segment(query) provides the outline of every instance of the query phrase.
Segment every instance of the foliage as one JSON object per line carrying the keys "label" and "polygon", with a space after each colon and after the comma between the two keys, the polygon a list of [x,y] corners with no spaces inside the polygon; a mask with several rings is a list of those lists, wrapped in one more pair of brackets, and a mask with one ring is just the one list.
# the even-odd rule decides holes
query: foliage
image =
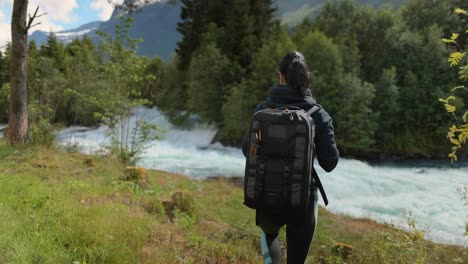
{"label": "foliage", "polygon": [[[0,155],[2,159],[0,175],[0,231],[2,235],[0,242],[0,262],[5,263],[219,263],[259,263],[262,258],[260,253],[259,230],[254,221],[254,211],[242,205],[243,191],[228,179],[206,180],[202,181],[162,172],[147,171],[151,188],[146,190],[125,184],[117,180],[123,171],[124,165],[108,156],[87,156],[75,153],[66,153],[33,147],[18,152],[0,140]],[[467,262],[466,248],[441,246],[422,239],[413,240],[413,230],[409,233],[366,220],[360,220],[332,214],[319,207],[320,218],[307,263],[332,263],[340,258],[331,250],[335,242],[347,243],[355,247],[345,263],[373,264],[378,263],[416,263],[418,259],[429,263]],[[172,221],[163,208],[164,201],[174,201],[174,195],[180,191],[191,193],[193,199],[183,199],[177,204]],[[284,229],[280,233],[281,240],[286,241]],[[29,165],[41,162],[43,167]]]}
{"label": "foliage", "polygon": [[225,91],[228,84],[232,81],[233,77],[231,72],[232,66],[229,60],[226,56],[222,55],[220,51],[212,40],[210,34],[217,34],[212,32],[216,31],[216,27],[212,27],[212,30],[207,33],[203,36],[204,40],[199,49],[194,52],[187,74],[187,79],[186,83],[188,100],[187,105],[188,110],[199,115],[203,118],[208,121],[220,122],[222,120],[221,109],[224,102],[222,99],[226,93]]}
{"label": "foliage", "polygon": [[[447,136],[453,146],[452,151],[448,156],[451,158],[452,162],[457,160],[457,153],[467,141],[468,137],[468,110],[459,110],[464,107],[464,104],[460,102],[462,106],[458,107],[456,103],[457,99],[453,94],[444,99],[440,98],[439,101],[443,103],[447,112],[454,118],[454,122],[450,127]],[[457,41],[460,35],[459,33],[452,33],[451,38],[442,38],[442,42],[454,45],[458,49],[450,54],[448,58],[451,67],[459,67],[459,79],[465,82],[468,77],[468,59],[463,47]],[[462,85],[456,87],[451,90],[452,94],[458,91],[468,91],[468,89]],[[468,17],[468,12],[460,8],[455,9],[455,13]],[[468,28],[467,27],[463,33],[468,34]]]}
{"label": "foliage", "polygon": [[277,71],[279,62],[286,53],[294,49],[295,45],[285,29],[277,25],[273,28],[275,33],[268,37],[263,45],[253,56],[252,63],[250,66],[250,76],[246,76],[239,84],[233,84],[228,88],[227,99],[223,106],[223,117],[224,121],[223,134],[223,138],[241,138],[245,132],[253,110],[256,106],[267,94],[272,84],[278,80],[278,75]]}
{"label": "foliage", "polygon": [[110,150],[116,154],[124,163],[134,164],[140,155],[144,152],[148,141],[158,139],[160,135],[158,127],[143,120],[137,107],[148,104],[147,99],[141,99],[141,92],[137,87],[142,83],[149,80],[154,79],[154,76],[145,72],[145,59],[136,55],[137,44],[142,41],[138,39],[133,39],[128,35],[133,19],[122,16],[120,25],[116,25],[115,38],[103,33],[100,34],[104,39],[100,47],[104,54],[105,62],[99,66],[98,70],[110,84],[112,88],[112,96],[102,96],[98,98],[87,98],[103,111],[95,114],[103,124],[109,127],[109,133],[112,142]]}
{"label": "foliage", "polygon": [[[193,113],[200,115],[205,121],[216,123],[221,130],[220,136],[224,142],[237,143],[244,133],[256,105],[261,102],[278,79],[277,70],[281,58],[289,51],[296,49],[304,53],[311,69],[311,87],[314,98],[332,115],[339,148],[344,155],[364,155],[374,152],[384,156],[403,155],[439,155],[445,152],[443,138],[447,133],[444,128],[450,125],[437,99],[450,97],[456,74],[450,68],[450,64],[466,65],[463,47],[457,48],[451,40],[464,45],[468,35],[458,29],[466,18],[464,14],[443,16],[456,5],[467,8],[463,1],[410,0],[397,10],[390,7],[379,9],[359,6],[352,1],[327,1],[314,19],[306,20],[293,29],[285,28],[273,19],[274,5],[268,0],[241,0],[217,1],[182,1],[182,13],[179,28],[182,38],[172,62],[166,64],[159,58],[148,59],[136,56],[132,50],[139,42],[128,38],[128,26],[120,25],[120,37],[116,35],[98,48],[86,37],[62,45],[52,34],[44,45],[37,47],[33,41],[29,45],[29,102],[39,102],[52,109],[51,123],[92,126],[104,121],[124,131],[131,131],[133,126],[117,122],[118,116],[126,116],[135,104],[156,106],[174,123],[181,124]],[[459,89],[455,100],[448,100],[455,107],[459,122],[463,123],[463,109],[467,96]],[[8,47],[0,57],[0,61],[9,62]],[[0,65],[0,81],[10,72]],[[453,129],[454,138],[459,142],[458,132]],[[448,46],[439,40],[446,35]],[[460,69],[462,76],[468,72],[466,67]],[[450,36],[452,27],[458,35]]]}
{"label": "foliage", "polygon": [[6,123],[7,119],[7,115],[9,104],[10,85],[9,81],[8,83],[4,83],[2,87],[0,89],[0,119],[1,121]]}
{"label": "foliage", "polygon": [[53,146],[55,142],[55,133],[54,128],[51,122],[52,114],[52,109],[46,104],[41,104],[37,101],[29,104],[28,108],[29,118],[29,142],[49,148]]}
{"label": "foliage", "polygon": [[399,94],[399,88],[396,83],[397,73],[395,67],[387,69],[383,70],[381,78],[375,85],[376,93],[372,103],[372,108],[379,113],[378,124],[376,132],[380,139],[376,144],[383,148],[397,150],[397,144],[393,135],[394,135],[398,126],[398,121],[395,117],[400,113],[400,106],[398,102]]}
{"label": "foliage", "polygon": [[[182,35],[182,39],[178,44],[177,52],[180,58],[178,68],[183,71],[187,70],[193,54],[199,47],[202,43],[203,34],[210,31],[211,23],[223,30],[223,34],[219,35],[216,39],[217,45],[220,49],[222,54],[226,56],[234,63],[239,65],[244,68],[249,66],[252,60],[252,56],[258,48],[262,46],[264,40],[271,31],[274,21],[274,14],[273,1],[269,0],[232,0],[224,1],[196,0],[192,1],[186,0],[181,0],[182,5],[181,16],[181,21],[178,25],[178,30]],[[237,83],[242,78],[238,75]]]}

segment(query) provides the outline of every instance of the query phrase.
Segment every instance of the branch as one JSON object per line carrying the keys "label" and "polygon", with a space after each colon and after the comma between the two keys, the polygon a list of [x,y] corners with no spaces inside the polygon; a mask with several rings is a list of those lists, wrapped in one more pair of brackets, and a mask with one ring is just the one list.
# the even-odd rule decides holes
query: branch
{"label": "branch", "polygon": [[42,23],[40,22],[37,23],[29,27],[30,28],[31,28],[40,24]]}
{"label": "branch", "polygon": [[42,23],[40,22],[33,25],[34,24],[32,24],[35,19],[45,15],[48,13],[44,13],[40,15],[37,15],[39,8],[39,6],[38,5],[33,15],[32,17],[29,13],[29,19],[28,23],[26,27],[26,31],[27,31],[31,28],[40,24]]}

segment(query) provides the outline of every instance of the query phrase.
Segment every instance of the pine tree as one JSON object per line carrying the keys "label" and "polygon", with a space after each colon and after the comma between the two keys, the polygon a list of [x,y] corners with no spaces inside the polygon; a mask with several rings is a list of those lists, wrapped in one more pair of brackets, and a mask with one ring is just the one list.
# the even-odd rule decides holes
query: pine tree
{"label": "pine tree", "polygon": [[59,41],[54,33],[50,33],[48,36],[46,44],[41,46],[40,53],[40,55],[49,58],[53,61],[54,65],[60,72],[65,73],[66,73],[65,56],[65,49],[64,44]]}
{"label": "pine tree", "polygon": [[182,0],[181,22],[178,25],[178,30],[182,35],[182,39],[178,44],[177,53],[179,57],[179,70],[186,70],[190,64],[191,55],[200,45],[200,36],[208,30],[208,24],[213,23],[218,27],[224,29],[224,34],[217,39],[217,44],[223,54],[244,68],[250,65],[253,53],[262,46],[263,39],[270,34],[274,23],[274,14],[273,1],[269,0],[231,0],[221,1],[199,0]]}
{"label": "pine tree", "polygon": [[208,10],[204,9],[206,6],[206,0],[181,0],[182,5],[181,10],[181,22],[179,22],[177,26],[177,30],[181,33],[182,37],[181,41],[177,43],[178,47],[176,49],[179,58],[178,67],[181,70],[185,70],[189,67],[191,59],[192,53],[199,47],[200,43],[200,36],[203,32],[204,28],[205,14]]}
{"label": "pine tree", "polygon": [[7,66],[5,55],[3,55],[3,53],[0,49],[0,89],[3,85],[3,84],[7,82],[7,80],[5,74],[9,69],[8,64]]}
{"label": "pine tree", "polygon": [[383,150],[387,152],[394,152],[398,151],[398,147],[396,143],[395,144],[396,138],[395,136],[398,130],[400,106],[398,103],[399,94],[399,90],[396,84],[397,80],[396,71],[395,67],[383,70],[383,72],[379,81],[375,84],[376,92],[375,97],[372,103],[372,108],[375,113],[379,113],[378,127],[376,133],[376,141],[378,146]]}

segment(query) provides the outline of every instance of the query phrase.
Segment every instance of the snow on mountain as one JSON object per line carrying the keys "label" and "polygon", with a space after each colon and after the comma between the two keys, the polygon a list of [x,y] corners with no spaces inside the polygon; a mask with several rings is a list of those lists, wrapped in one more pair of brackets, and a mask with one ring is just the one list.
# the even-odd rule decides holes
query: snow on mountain
{"label": "snow on mountain", "polygon": [[[74,39],[94,31],[98,29],[103,22],[101,21],[95,21],[86,24],[74,29],[66,30],[57,32],[53,32],[59,41],[66,43],[70,42]],[[47,32],[38,30],[29,35],[29,41],[34,40],[38,46],[46,42],[48,35],[52,32]]]}

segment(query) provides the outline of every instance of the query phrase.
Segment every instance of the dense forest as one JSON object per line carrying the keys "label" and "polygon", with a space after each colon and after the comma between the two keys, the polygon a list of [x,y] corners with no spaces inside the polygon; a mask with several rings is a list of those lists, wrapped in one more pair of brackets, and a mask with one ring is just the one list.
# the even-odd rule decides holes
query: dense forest
{"label": "dense forest", "polygon": [[[213,123],[220,127],[219,140],[236,145],[245,131],[255,107],[266,95],[271,86],[277,83],[277,70],[279,61],[289,50],[303,51],[311,70],[311,87],[314,98],[333,116],[338,144],[343,154],[368,157],[378,153],[385,156],[398,155],[446,155],[448,147],[444,140],[450,119],[437,98],[444,98],[456,84],[457,72],[449,67],[447,56],[455,48],[440,41],[466,24],[453,10],[457,7],[467,8],[468,4],[461,0],[411,0],[396,10],[391,7],[379,9],[360,6],[351,1],[328,1],[314,20],[305,20],[292,29],[282,26],[276,18],[272,0],[230,0],[226,1],[196,0],[182,0],[181,22],[177,26],[183,37],[171,63],[165,63],[159,58],[136,57],[133,46],[139,41],[131,41],[125,46],[104,37],[100,45],[96,45],[87,37],[62,45],[52,34],[44,45],[38,46],[33,42],[29,43],[28,82],[31,123],[40,129],[48,123],[67,125],[98,125],[106,111],[104,102],[114,95],[118,86],[119,95],[143,99],[142,103],[157,107],[175,122],[181,124],[192,114],[198,114],[204,121]],[[0,52],[0,122],[7,122],[9,83],[9,45],[4,52]],[[123,68],[118,65],[132,65],[134,72],[125,72],[128,76],[122,81]],[[465,98],[461,95],[456,103],[461,106]],[[467,43],[463,33],[458,42]],[[130,51],[123,56],[116,56],[123,50]]]}

